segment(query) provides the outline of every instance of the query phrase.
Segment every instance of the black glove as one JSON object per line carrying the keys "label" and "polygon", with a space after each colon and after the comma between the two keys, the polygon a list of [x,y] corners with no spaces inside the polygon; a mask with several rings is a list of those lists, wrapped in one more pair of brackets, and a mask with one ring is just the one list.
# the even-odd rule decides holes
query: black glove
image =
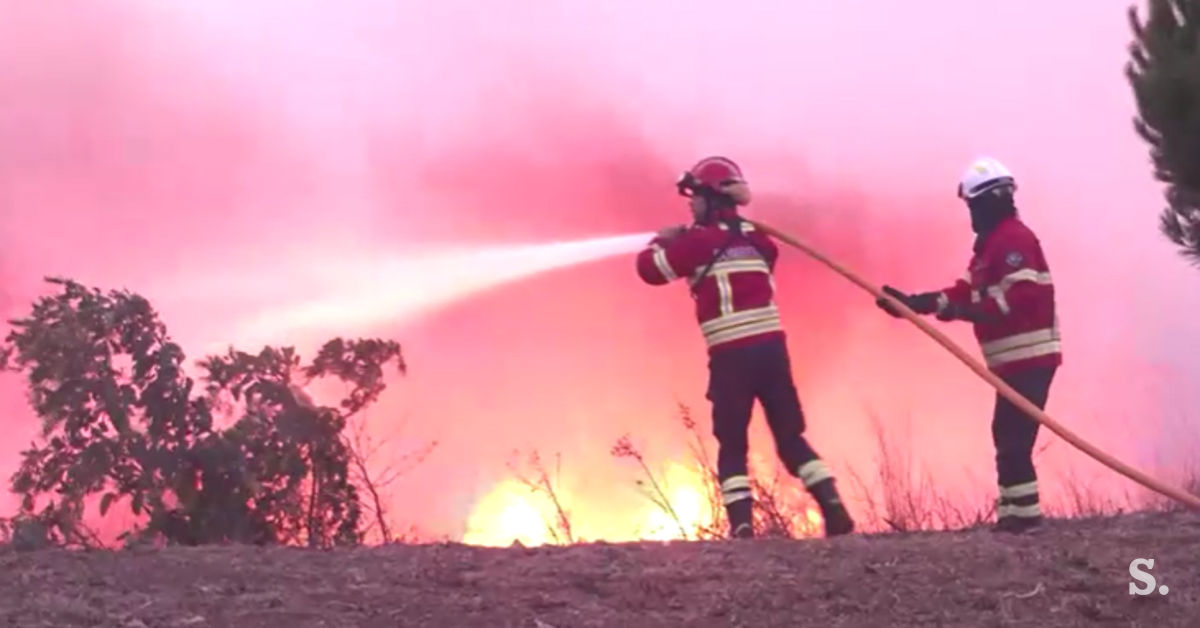
{"label": "black glove", "polygon": [[[931,292],[909,295],[885,284],[882,288],[883,292],[899,301],[915,313],[923,315],[935,313],[937,309],[938,293]],[[903,316],[885,299],[877,299],[876,305],[897,319]]]}
{"label": "black glove", "polygon": [[[881,298],[876,300],[876,305],[886,313],[895,318],[902,318],[900,311],[893,306],[887,299]],[[901,292],[890,286],[885,285],[881,288],[883,292],[899,301],[907,306],[910,298],[907,294]]]}
{"label": "black glove", "polygon": [[916,313],[924,315],[933,314],[938,311],[938,303],[940,294],[937,292],[927,292],[910,296],[906,304],[911,309]]}
{"label": "black glove", "polygon": [[957,321],[976,322],[981,318],[980,313],[975,309],[969,306],[965,306],[954,304],[950,304],[937,314],[936,318],[940,321],[947,322]]}
{"label": "black glove", "polygon": [[956,305],[949,305],[945,308],[936,314],[936,319],[943,322],[950,322],[958,320],[967,320],[960,317],[965,313],[958,311],[961,309]]}

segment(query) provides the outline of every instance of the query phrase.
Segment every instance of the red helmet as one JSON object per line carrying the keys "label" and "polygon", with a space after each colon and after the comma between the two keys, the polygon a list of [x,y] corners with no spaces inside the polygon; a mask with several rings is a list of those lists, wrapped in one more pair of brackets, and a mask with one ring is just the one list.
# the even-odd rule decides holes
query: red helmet
{"label": "red helmet", "polygon": [[730,159],[718,156],[704,158],[688,171],[698,182],[718,190],[727,185],[745,182],[742,172],[739,166]]}
{"label": "red helmet", "polygon": [[731,196],[737,205],[746,205],[749,201],[749,189],[739,166],[728,158],[717,156],[702,159],[690,169],[682,174],[677,184],[680,193],[687,196],[706,192]]}

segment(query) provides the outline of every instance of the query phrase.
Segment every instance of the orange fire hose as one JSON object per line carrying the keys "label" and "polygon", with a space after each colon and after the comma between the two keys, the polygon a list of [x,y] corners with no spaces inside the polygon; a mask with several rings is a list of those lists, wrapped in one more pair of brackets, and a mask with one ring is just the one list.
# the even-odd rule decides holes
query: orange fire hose
{"label": "orange fire hose", "polygon": [[1041,410],[981,364],[958,345],[903,304],[841,265],[799,240],[757,221],[749,221],[765,233],[799,250],[869,293],[877,299],[886,299],[909,321],[955,356],[1002,395],[1028,415],[1075,447],[1114,471],[1160,494],[1196,510],[1200,510],[1200,498],[1185,491],[1162,482],[1104,452],[1067,429]]}

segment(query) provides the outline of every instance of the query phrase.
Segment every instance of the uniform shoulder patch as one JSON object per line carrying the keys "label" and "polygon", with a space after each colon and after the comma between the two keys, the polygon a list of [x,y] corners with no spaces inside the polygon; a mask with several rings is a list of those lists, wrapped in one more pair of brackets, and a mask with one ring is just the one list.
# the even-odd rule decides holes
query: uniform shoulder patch
{"label": "uniform shoulder patch", "polygon": [[1021,266],[1024,260],[1023,254],[1014,251],[1008,253],[1005,257],[1005,262],[1010,266],[1015,268]]}

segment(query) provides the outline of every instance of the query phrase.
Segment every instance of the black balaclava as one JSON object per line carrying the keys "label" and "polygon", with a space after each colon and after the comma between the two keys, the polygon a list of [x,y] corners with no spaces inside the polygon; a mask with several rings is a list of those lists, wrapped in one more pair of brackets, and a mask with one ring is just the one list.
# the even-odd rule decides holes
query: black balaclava
{"label": "black balaclava", "polygon": [[737,204],[729,195],[718,191],[705,189],[701,193],[705,201],[706,211],[697,224],[706,225],[714,225],[723,223],[731,227],[740,225],[741,220],[737,210]]}
{"label": "black balaclava", "polygon": [[1015,216],[1017,212],[1011,188],[998,188],[984,193],[967,201],[970,213],[972,230],[981,237],[990,233],[999,223],[1008,218]]}

